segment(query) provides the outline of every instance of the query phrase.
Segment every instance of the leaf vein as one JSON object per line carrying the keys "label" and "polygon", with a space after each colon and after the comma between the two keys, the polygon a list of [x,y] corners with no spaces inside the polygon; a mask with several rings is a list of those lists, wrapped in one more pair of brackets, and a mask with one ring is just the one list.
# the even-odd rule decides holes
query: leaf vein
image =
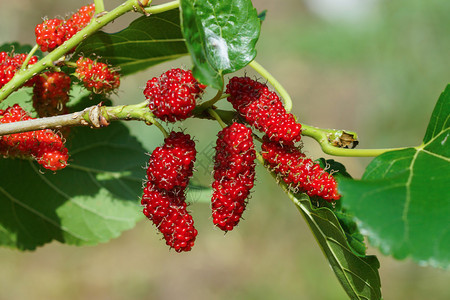
{"label": "leaf vein", "polygon": [[446,161],[449,162],[450,162],[450,158],[434,153],[424,149],[420,150],[430,155]]}
{"label": "leaf vein", "polygon": [[182,54],[177,54],[164,56],[154,57],[156,58],[140,59],[132,62],[126,63],[120,63],[120,65],[121,67],[134,65],[135,64],[140,64],[144,62],[160,61],[176,59],[187,55],[187,53],[180,53]]}
{"label": "leaf vein", "polygon": [[41,213],[38,211],[22,202],[11,195],[5,190],[1,187],[0,186],[0,191],[13,202],[46,221],[50,224],[66,232],[76,238],[84,241],[88,241],[82,237],[77,235],[66,228],[66,227],[59,224],[54,221]]}
{"label": "leaf vein", "polygon": [[408,241],[409,239],[409,223],[408,216],[409,208],[411,200],[411,191],[410,187],[414,173],[414,165],[419,153],[421,153],[419,149],[414,155],[411,161],[411,163],[409,167],[410,173],[407,180],[405,185],[406,189],[405,205],[402,214],[402,219],[404,222],[404,236],[403,240]]}

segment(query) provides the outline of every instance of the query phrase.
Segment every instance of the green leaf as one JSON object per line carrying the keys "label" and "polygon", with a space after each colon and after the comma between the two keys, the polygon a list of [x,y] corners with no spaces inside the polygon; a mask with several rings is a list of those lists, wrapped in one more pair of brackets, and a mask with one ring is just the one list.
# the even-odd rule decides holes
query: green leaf
{"label": "green leaf", "polygon": [[258,14],[258,17],[262,22],[266,20],[265,19],[267,16],[267,9],[266,9],[262,11]]}
{"label": "green leaf", "polygon": [[256,55],[255,46],[259,36],[261,23],[256,10],[253,6],[251,0],[220,1],[216,0],[181,0],[180,3],[183,34],[194,64],[193,72],[195,77],[201,82],[217,89],[223,89],[223,75],[234,72],[244,67],[254,59]]}
{"label": "green leaf", "polygon": [[[311,202],[317,207],[326,207],[333,211],[341,226],[345,234],[349,246],[356,255],[365,257],[366,253],[366,246],[364,242],[364,236],[360,232],[356,222],[355,217],[342,207],[342,201],[337,201],[330,203],[319,197],[312,197]],[[315,161],[324,169],[332,174],[334,178],[338,178],[342,177],[347,178],[351,178],[350,174],[348,174],[344,165],[332,159],[325,160],[323,157]]]}
{"label": "green leaf", "polygon": [[134,227],[136,222],[143,217],[139,201],[142,191],[142,180],[146,174],[142,167],[147,160],[145,151],[124,125],[115,121],[108,127],[98,131],[86,128],[73,128],[71,133],[72,137],[68,143],[70,157],[69,166],[55,173],[44,169],[34,162],[15,159],[0,159],[0,172],[8,176],[2,176],[0,183],[0,244],[24,250],[30,250],[54,240],[73,245],[93,245],[119,236],[123,231]]}
{"label": "green leaf", "polygon": [[202,26],[195,14],[195,10],[193,4],[189,1],[181,1],[180,6],[182,14],[182,29],[183,33],[186,38],[186,43],[194,65],[193,68],[193,75],[202,83],[217,89],[223,89],[223,82],[222,75],[216,70],[213,67],[207,59],[204,42],[205,38]]}
{"label": "green leaf", "polygon": [[23,87],[13,93],[0,103],[0,109],[5,109],[17,103],[18,104],[26,111],[28,112],[31,117],[37,117],[37,113],[35,111],[31,100],[32,88],[28,87]]}
{"label": "green leaf", "polygon": [[381,299],[381,285],[380,278],[378,273],[379,265],[378,259],[374,256],[366,256],[362,257],[355,254],[349,246],[347,242],[346,235],[335,215],[330,209],[324,207],[320,208],[314,208],[306,195],[302,194],[296,198],[290,195],[297,207],[304,217],[311,229],[337,277],[344,289],[351,299]]}
{"label": "green leaf", "polygon": [[361,229],[368,236],[371,243],[379,248],[383,253],[392,255],[399,260],[409,256],[418,263],[445,268],[450,268],[450,233],[448,223],[448,217],[450,213],[450,195],[449,191],[450,173],[449,129],[450,123],[450,84],[440,97],[434,110],[424,139],[424,143],[419,147],[385,153],[375,158],[368,166],[362,180],[339,180],[339,189],[343,197],[343,205],[356,216]]}
{"label": "green leaf", "polygon": [[125,29],[116,33],[110,34],[100,31],[89,37],[78,46],[74,57],[75,61],[79,55],[88,56],[92,55],[99,56],[110,64],[119,67],[121,75],[128,75],[145,69],[151,66],[186,55],[187,51],[184,39],[180,29],[179,10],[175,9],[162,13],[152,15],[148,17],[144,16],[135,20]]}
{"label": "green leaf", "polygon": [[346,209],[341,207],[334,211],[335,214],[345,234],[348,243],[354,253],[359,256],[366,256],[366,246],[364,242],[364,236],[360,232],[355,219],[354,215],[348,213]]}
{"label": "green leaf", "polygon": [[447,85],[446,89],[441,95],[435,107],[430,120],[423,142],[425,144],[430,142],[434,138],[449,128],[450,124],[450,85]]}
{"label": "green leaf", "polygon": [[[26,44],[20,44],[16,42],[12,42],[14,43],[7,43],[0,45],[0,52],[6,52],[11,53],[11,52],[15,54],[24,53],[28,54],[31,50],[33,46]],[[43,57],[43,53],[39,50],[37,50],[33,55],[39,57],[37,58],[41,58]]]}

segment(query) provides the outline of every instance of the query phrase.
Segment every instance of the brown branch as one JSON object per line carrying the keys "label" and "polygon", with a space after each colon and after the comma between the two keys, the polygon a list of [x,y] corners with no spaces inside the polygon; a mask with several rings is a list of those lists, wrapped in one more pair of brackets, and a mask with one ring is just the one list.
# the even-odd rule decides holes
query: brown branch
{"label": "brown branch", "polygon": [[79,112],[75,113],[63,115],[44,118],[41,118],[24,121],[10,123],[0,124],[0,136],[14,133],[18,133],[37,130],[44,129],[59,129],[66,126],[76,126],[89,125],[83,117],[83,113]]}
{"label": "brown branch", "polygon": [[[111,121],[122,120],[138,120],[143,121],[150,125],[162,126],[155,120],[153,115],[149,109],[147,101],[141,103],[133,105],[124,105],[108,107],[99,105],[89,107],[81,111],[69,114],[29,120],[10,123],[0,124],[0,136],[4,135],[46,129],[59,129],[63,127],[80,126],[89,126],[92,128],[101,128],[109,125]],[[230,123],[236,116],[232,111],[215,110],[225,122]],[[213,119],[206,111],[196,113],[194,111],[194,117],[202,119]]]}
{"label": "brown branch", "polygon": [[78,126],[89,126],[93,128],[101,128],[109,125],[110,121],[120,119],[116,116],[108,114],[104,107],[99,105],[97,106],[92,106],[87,108],[82,111],[69,114],[35,119],[10,123],[0,124],[0,136],[9,134],[46,129],[59,129],[63,127]]}

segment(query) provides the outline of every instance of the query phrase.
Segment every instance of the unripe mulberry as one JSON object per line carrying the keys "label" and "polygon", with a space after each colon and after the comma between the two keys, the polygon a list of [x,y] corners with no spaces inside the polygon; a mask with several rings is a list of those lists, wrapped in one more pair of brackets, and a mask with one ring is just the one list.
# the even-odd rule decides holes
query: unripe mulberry
{"label": "unripe mulberry", "polygon": [[85,87],[89,90],[93,92],[98,94],[103,93],[107,93],[111,92],[116,89],[120,86],[120,77],[119,73],[111,69],[107,64],[99,62],[95,62],[88,58],[81,57],[76,61],[77,67],[75,72],[75,76],[82,81]]}
{"label": "unripe mulberry", "polygon": [[218,133],[214,169],[214,181],[212,185],[214,191],[212,198],[213,223],[221,229],[225,231],[230,231],[238,224],[243,212],[245,209],[250,191],[254,184],[255,174],[255,153],[251,130],[242,124],[238,123],[234,123]]}
{"label": "unripe mulberry", "polygon": [[297,123],[293,115],[286,112],[284,107],[277,94],[269,91],[267,85],[258,82],[246,77],[233,77],[229,82],[227,86],[226,92],[230,95],[227,99],[246,121],[257,129],[265,133],[271,140],[287,144],[295,143],[301,139],[301,124]]}
{"label": "unripe mulberry", "polygon": [[[33,158],[46,169],[54,170],[58,170],[67,166],[68,152],[60,136],[51,130],[47,129],[14,134],[6,135],[0,137],[0,154],[6,157]],[[15,105],[4,110],[0,110],[0,123],[8,123],[33,119],[16,103]]]}
{"label": "unripe mulberry", "polygon": [[337,184],[334,177],[321,168],[319,164],[315,163],[304,155],[299,149],[292,145],[284,145],[270,140],[265,135],[262,145],[262,155],[272,170],[281,176],[282,180],[291,188],[295,191],[304,192],[310,196],[318,196],[330,202],[340,199],[340,195],[337,190]]}
{"label": "unripe mulberry", "polygon": [[79,31],[88,25],[93,17],[95,13],[95,4],[89,4],[91,5],[84,6],[82,7],[68,19],[65,23],[66,27],[67,27],[66,40],[68,40],[69,39]]}
{"label": "unripe mulberry", "polygon": [[46,52],[46,51],[50,52],[61,45],[82,29],[88,25],[92,18],[95,12],[95,4],[90,4],[92,5],[84,6],[81,8],[66,21],[59,19],[49,19],[38,25],[35,28],[36,43],[40,46],[41,51]]}
{"label": "unripe mulberry", "polygon": [[68,111],[66,104],[69,100],[69,95],[71,84],[71,80],[69,76],[62,72],[46,72],[37,77],[33,90],[33,106],[40,117],[46,117],[64,114],[69,112]]}
{"label": "unripe mulberry", "polygon": [[194,143],[188,134],[177,132],[171,132],[169,136],[165,140],[165,144],[161,147],[156,148],[151,155],[147,172],[147,182],[141,202],[144,207],[143,212],[156,226],[163,235],[167,245],[173,248],[178,252],[186,251],[190,251],[194,244],[197,235],[197,231],[194,226],[192,217],[187,210],[187,205],[185,201],[185,190],[192,175],[196,152]]}
{"label": "unripe mulberry", "polygon": [[[27,54],[23,54],[10,55],[6,52],[0,52],[0,88],[9,82],[14,76],[17,71],[19,71],[27,56]],[[38,60],[37,56],[32,56],[27,65],[35,64]],[[24,84],[26,86],[31,86],[34,82],[34,77]]]}
{"label": "unripe mulberry", "polygon": [[196,105],[196,100],[203,92],[206,86],[199,83],[193,76],[191,71],[186,71],[178,68],[176,69],[172,69],[164,73],[160,77],[155,77],[147,81],[146,87],[144,91],[144,95],[149,102],[149,107],[153,114],[163,121],[174,122],[178,120],[183,120],[189,117]]}
{"label": "unripe mulberry", "polygon": [[56,19],[50,19],[46,20],[42,23],[37,25],[35,28],[36,43],[40,46],[41,51],[46,52],[51,52],[56,48],[64,43],[68,39],[66,38],[67,32],[67,28],[65,24],[64,20]]}

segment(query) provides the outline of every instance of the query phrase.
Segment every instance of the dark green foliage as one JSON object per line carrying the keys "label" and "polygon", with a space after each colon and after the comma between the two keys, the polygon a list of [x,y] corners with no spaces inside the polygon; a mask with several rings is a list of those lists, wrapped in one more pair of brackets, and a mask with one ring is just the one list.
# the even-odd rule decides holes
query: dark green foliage
{"label": "dark green foliage", "polygon": [[94,34],[81,43],[77,48],[74,57],[74,61],[81,55],[87,57],[99,55],[103,61],[105,61],[115,67],[120,67],[120,75],[128,75],[142,70],[165,61],[176,59],[187,54],[187,50],[185,44],[180,28],[179,13],[178,8],[159,14],[141,17],[135,20],[125,29],[116,33],[110,34],[100,31]]}

